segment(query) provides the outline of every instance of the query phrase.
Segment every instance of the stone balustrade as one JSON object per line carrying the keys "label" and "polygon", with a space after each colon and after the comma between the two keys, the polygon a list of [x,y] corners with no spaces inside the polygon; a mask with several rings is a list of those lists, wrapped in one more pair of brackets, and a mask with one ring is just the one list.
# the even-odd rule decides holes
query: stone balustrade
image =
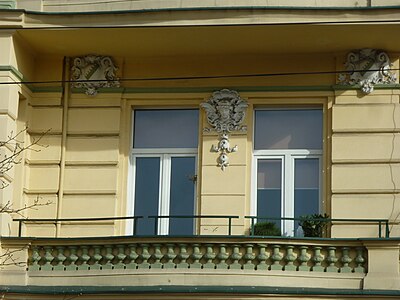
{"label": "stone balustrade", "polygon": [[205,239],[176,240],[168,238],[156,238],[143,242],[138,240],[111,242],[107,244],[84,243],[71,245],[53,245],[46,243],[33,243],[29,248],[28,270],[34,272],[48,271],[113,270],[181,269],[234,270],[275,271],[349,273],[367,273],[367,249],[361,245],[330,244],[314,242],[301,243],[297,241],[293,242],[282,240],[263,241],[258,239],[253,242],[248,240],[242,241],[205,241]]}

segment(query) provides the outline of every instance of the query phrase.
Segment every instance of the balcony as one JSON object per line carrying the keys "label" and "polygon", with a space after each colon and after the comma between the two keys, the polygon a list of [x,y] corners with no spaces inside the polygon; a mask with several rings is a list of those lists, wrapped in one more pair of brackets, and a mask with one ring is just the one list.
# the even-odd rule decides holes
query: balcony
{"label": "balcony", "polygon": [[[399,261],[399,239],[386,237],[360,238],[322,238],[257,236],[251,235],[204,235],[182,236],[161,235],[145,236],[123,236],[61,238],[47,237],[2,237],[3,253],[11,253],[13,257],[11,263],[5,266],[8,276],[3,278],[3,285],[14,286],[23,282],[25,287],[41,287],[57,286],[58,290],[68,291],[72,289],[89,292],[94,286],[103,286],[100,290],[105,292],[128,291],[138,293],[156,290],[162,292],[209,292],[213,289],[218,292],[235,292],[260,293],[272,290],[290,293],[291,289],[308,289],[327,294],[340,290],[362,293],[366,290],[393,290],[395,294],[400,287],[399,264],[392,264]],[[233,216],[222,216],[228,224],[232,223]],[[71,220],[46,220],[57,225],[58,222],[71,222]],[[382,219],[377,222],[381,228]],[[227,232],[231,232],[229,225]]]}

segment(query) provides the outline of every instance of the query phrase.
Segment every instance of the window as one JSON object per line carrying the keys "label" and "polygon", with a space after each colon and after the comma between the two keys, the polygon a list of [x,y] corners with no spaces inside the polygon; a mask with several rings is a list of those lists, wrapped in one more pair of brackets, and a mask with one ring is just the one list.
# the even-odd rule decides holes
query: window
{"label": "window", "polygon": [[[130,189],[132,201],[131,210],[135,216],[145,216],[137,221],[136,233],[142,235],[154,235],[156,222],[146,216],[164,216],[193,215],[195,211],[195,184],[198,138],[198,110],[166,110],[135,110],[133,116],[134,124],[133,143],[131,159],[131,184]],[[194,219],[173,219],[161,218],[158,223],[157,234],[191,235],[194,230]]]}
{"label": "window", "polygon": [[[255,173],[253,177],[254,193],[252,205],[252,214],[261,217],[282,218],[297,218],[303,215],[321,212],[321,180],[322,158],[322,109],[291,109],[283,108],[281,109],[261,109],[255,111],[254,142],[254,164],[253,169]],[[298,223],[291,220],[274,221],[285,235],[293,236],[298,228]]]}

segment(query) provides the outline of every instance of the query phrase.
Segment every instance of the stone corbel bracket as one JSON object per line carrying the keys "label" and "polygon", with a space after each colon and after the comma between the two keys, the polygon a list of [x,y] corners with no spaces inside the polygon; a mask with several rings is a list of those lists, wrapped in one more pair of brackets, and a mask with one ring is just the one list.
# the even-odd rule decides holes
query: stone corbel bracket
{"label": "stone corbel bracket", "polygon": [[338,83],[342,85],[360,85],[361,91],[365,94],[370,94],[374,89],[374,84],[391,84],[396,82],[396,74],[391,71],[391,63],[388,54],[382,50],[372,49],[361,49],[359,50],[354,50],[347,55],[347,59],[345,63],[346,70],[347,72],[339,74],[338,79]]}
{"label": "stone corbel bracket", "polygon": [[87,95],[94,96],[98,93],[98,89],[103,88],[116,87],[120,87],[119,79],[116,75],[117,68],[114,63],[111,57],[105,56],[88,55],[81,57],[75,57],[73,60],[71,70],[71,75],[72,87],[77,88],[84,88]]}
{"label": "stone corbel bracket", "polygon": [[245,118],[245,115],[248,105],[246,101],[240,97],[238,92],[226,89],[214,92],[208,101],[201,104],[201,107],[205,109],[207,117],[207,121],[211,128],[206,127],[203,131],[207,132],[216,131],[219,135],[219,140],[218,145],[212,145],[211,152],[221,153],[220,154],[217,160],[218,166],[224,171],[229,165],[229,161],[228,154],[234,152],[238,152],[238,146],[231,147],[229,140],[229,133],[233,131],[246,131],[247,127],[242,124]]}

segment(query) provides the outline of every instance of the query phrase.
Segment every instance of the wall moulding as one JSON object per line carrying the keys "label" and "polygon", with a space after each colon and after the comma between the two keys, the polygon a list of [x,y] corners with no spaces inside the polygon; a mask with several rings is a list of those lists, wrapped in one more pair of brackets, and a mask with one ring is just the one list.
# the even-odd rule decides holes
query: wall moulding
{"label": "wall moulding", "polygon": [[341,85],[359,85],[363,94],[369,94],[373,92],[375,84],[384,84],[384,85],[396,83],[396,74],[391,71],[392,64],[387,53],[382,50],[366,48],[352,51],[353,52],[348,53],[346,63],[345,61],[346,72],[339,74],[338,79],[338,83]]}
{"label": "wall moulding", "polygon": [[100,88],[107,88],[118,87],[120,86],[119,79],[116,75],[117,68],[114,63],[111,57],[107,56],[87,55],[85,56],[73,58],[71,70],[71,75],[72,87],[85,89],[85,93],[91,96],[95,96]]}
{"label": "wall moulding", "polygon": [[245,100],[241,98],[238,92],[226,89],[222,89],[222,90],[214,92],[207,102],[201,103],[201,107],[205,109],[208,123],[211,127],[205,127],[203,132],[209,132],[216,131],[219,135],[219,141],[217,145],[212,145],[210,152],[215,152],[220,154],[217,160],[218,165],[223,170],[229,166],[229,158],[227,154],[238,151],[238,145],[231,147],[229,139],[229,133],[236,131],[247,132],[247,127],[241,123],[244,123],[245,115],[248,104]]}

